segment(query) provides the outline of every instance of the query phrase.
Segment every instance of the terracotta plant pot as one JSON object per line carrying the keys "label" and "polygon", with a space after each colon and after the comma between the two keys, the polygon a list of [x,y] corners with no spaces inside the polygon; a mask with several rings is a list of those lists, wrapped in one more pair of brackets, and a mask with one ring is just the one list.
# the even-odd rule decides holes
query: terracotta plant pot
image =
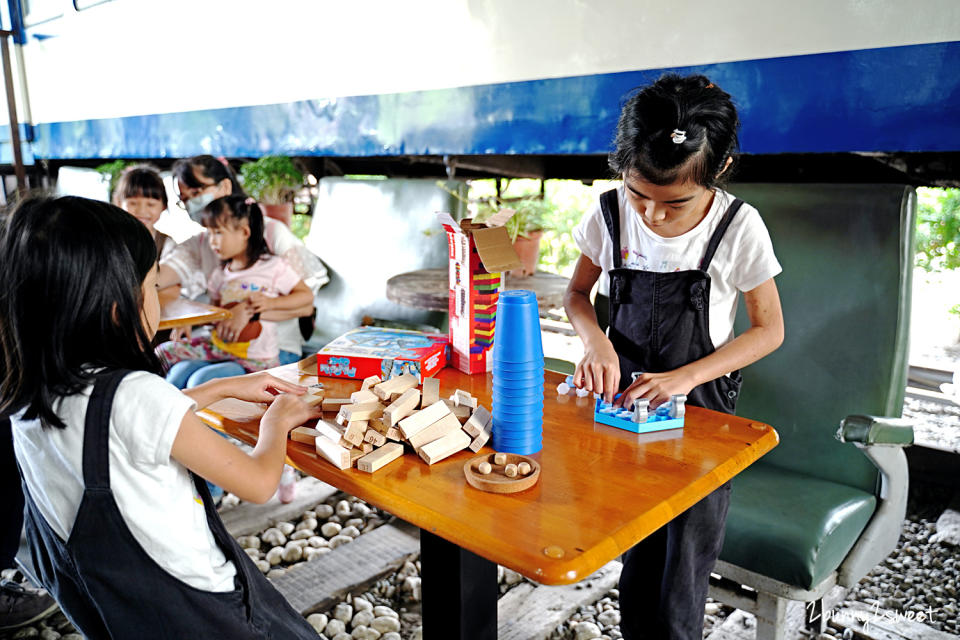
{"label": "terracotta plant pot", "polygon": [[293,208],[293,203],[271,204],[260,204],[266,216],[273,218],[285,223],[289,228],[292,222]]}
{"label": "terracotta plant pot", "polygon": [[517,277],[524,277],[533,275],[536,271],[539,258],[539,250],[541,238],[543,234],[542,230],[528,232],[527,237],[520,236],[514,241],[513,246],[518,255],[522,265],[522,269],[511,271],[510,275]]}

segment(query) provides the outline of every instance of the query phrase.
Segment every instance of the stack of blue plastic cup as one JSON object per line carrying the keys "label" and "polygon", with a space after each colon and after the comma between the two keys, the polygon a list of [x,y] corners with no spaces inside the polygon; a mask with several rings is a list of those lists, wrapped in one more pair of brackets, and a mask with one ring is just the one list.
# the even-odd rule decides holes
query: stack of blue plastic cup
{"label": "stack of blue plastic cup", "polygon": [[526,455],[539,452],[542,448],[542,432],[544,397],[544,360],[540,330],[539,312],[535,293],[525,290],[510,290],[500,292],[496,318],[492,371],[493,383],[492,407],[493,423],[492,429],[493,447],[498,451]]}

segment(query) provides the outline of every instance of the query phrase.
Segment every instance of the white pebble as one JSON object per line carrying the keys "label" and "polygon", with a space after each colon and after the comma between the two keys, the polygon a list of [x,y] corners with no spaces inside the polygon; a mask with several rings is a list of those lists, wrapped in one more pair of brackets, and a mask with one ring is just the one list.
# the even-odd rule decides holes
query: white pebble
{"label": "white pebble", "polygon": [[370,515],[373,510],[367,504],[363,503],[357,503],[353,505],[353,513],[359,517],[364,518]]}
{"label": "white pebble", "polygon": [[591,622],[581,622],[574,627],[575,640],[589,640],[602,637],[601,629],[595,624]]}
{"label": "white pebble", "polygon": [[332,614],[333,619],[342,621],[345,625],[351,621],[353,616],[353,608],[349,603],[341,602],[334,607]]}
{"label": "white pebble", "polygon": [[303,558],[308,562],[313,560],[323,555],[320,548],[308,547],[303,550]]}
{"label": "white pebble", "polygon": [[620,624],[621,616],[619,611],[615,610],[607,610],[597,616],[597,622],[604,627],[610,627]]}
{"label": "white pebble", "polygon": [[329,545],[328,541],[324,537],[314,535],[308,539],[308,545],[317,548],[328,547]]}
{"label": "white pebble", "polygon": [[359,528],[364,526],[364,518],[351,518],[343,523],[344,528],[353,526]]}
{"label": "white pebble", "polygon": [[333,636],[330,640],[353,640],[352,636],[348,633],[344,631]]}
{"label": "white pebble", "polygon": [[41,630],[39,636],[40,640],[58,640],[62,637],[60,633],[52,629],[47,628]]}
{"label": "white pebble", "polygon": [[504,571],[504,583],[509,586],[517,584],[523,580],[523,577],[518,573],[512,570],[505,568]]}
{"label": "white pebble", "polygon": [[373,604],[365,598],[359,596],[353,597],[353,606],[356,611],[368,611],[372,612],[374,608]]}
{"label": "white pebble", "polygon": [[341,517],[348,517],[352,516],[353,512],[353,508],[349,502],[345,500],[341,500],[341,501],[337,503],[335,510],[336,514]]}
{"label": "white pebble", "polygon": [[300,561],[303,557],[303,552],[301,546],[289,546],[284,550],[283,557],[283,561],[290,563]]}
{"label": "white pebble", "polygon": [[272,568],[267,574],[267,578],[276,578],[281,576],[285,574],[285,570],[282,568]]}
{"label": "white pebble", "polygon": [[349,543],[353,541],[353,538],[347,535],[337,535],[330,539],[329,543],[331,549],[335,549],[341,545]]}
{"label": "white pebble", "polygon": [[256,566],[261,572],[265,574],[269,571],[271,567],[270,563],[263,559],[259,559],[254,561]]}
{"label": "white pebble", "polygon": [[272,566],[275,566],[281,563],[283,559],[284,549],[285,548],[277,546],[272,548],[267,552],[265,560]]}
{"label": "white pebble", "polygon": [[385,606],[374,606],[373,611],[374,615],[378,618],[386,616],[389,617],[393,617],[399,619],[399,614],[393,610],[389,607]]}
{"label": "white pebble", "polygon": [[303,529],[295,531],[289,538],[294,541],[308,539],[317,535],[313,529]]}
{"label": "white pebble", "polygon": [[277,530],[278,528],[285,536],[289,536],[295,529],[294,525],[289,522],[281,522],[276,525]]}
{"label": "white pebble", "polygon": [[360,531],[354,526],[346,526],[341,530],[340,534],[352,537],[352,538],[356,538],[360,535]]}
{"label": "white pebble", "polygon": [[379,640],[381,636],[380,632],[367,626],[360,626],[353,629],[351,636],[353,640]]}
{"label": "white pebble", "polygon": [[262,541],[267,544],[274,546],[283,546],[286,542],[286,536],[277,528],[269,528],[261,536]]}
{"label": "white pebble", "polygon": [[364,610],[356,612],[351,621],[351,627],[354,629],[361,626],[370,626],[374,619],[374,616],[371,611]]}
{"label": "white pebble", "polygon": [[322,519],[326,519],[333,515],[334,515],[334,509],[332,506],[325,504],[319,504],[314,509],[315,516],[318,520]]}
{"label": "white pebble", "polygon": [[400,632],[400,623],[398,618],[390,616],[382,616],[374,619],[370,626],[383,634],[391,632]]}
{"label": "white pebble", "polygon": [[260,559],[262,557],[262,553],[259,549],[255,548],[244,548],[244,551],[251,559],[256,560]]}
{"label": "white pebble", "polygon": [[313,510],[307,510],[302,514],[301,518],[303,519],[312,518],[316,519],[317,517],[316,512]]}
{"label": "white pebble", "polygon": [[314,613],[306,617],[307,622],[316,630],[318,634],[324,631],[329,621],[326,615],[321,613]]}
{"label": "white pebble", "polygon": [[416,576],[410,576],[405,578],[402,587],[403,592],[407,594],[412,601],[420,601],[422,598],[422,593],[421,578]]}
{"label": "white pebble", "polygon": [[389,632],[381,636],[381,640],[402,640],[401,635],[396,632]]}
{"label": "white pebble", "polygon": [[321,527],[320,531],[325,537],[330,538],[339,534],[343,527],[338,523],[331,522],[327,522]]}
{"label": "white pebble", "polygon": [[315,530],[318,524],[317,520],[314,518],[306,518],[300,522],[296,525],[295,530],[299,531],[304,530]]}
{"label": "white pebble", "polygon": [[247,536],[241,536],[236,540],[240,546],[244,548],[251,548],[258,549],[261,545],[260,538],[254,535]]}
{"label": "white pebble", "polygon": [[398,573],[398,578],[405,578],[409,576],[415,576],[419,574],[417,567],[413,563],[409,561],[405,561],[401,569]]}
{"label": "white pebble", "polygon": [[344,632],[346,628],[345,624],[341,619],[333,618],[327,624],[323,632],[327,637],[331,638],[339,634]]}

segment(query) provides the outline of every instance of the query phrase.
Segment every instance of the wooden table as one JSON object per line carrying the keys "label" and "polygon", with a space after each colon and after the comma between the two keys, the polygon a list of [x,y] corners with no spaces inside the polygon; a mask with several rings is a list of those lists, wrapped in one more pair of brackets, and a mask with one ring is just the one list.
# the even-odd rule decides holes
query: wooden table
{"label": "wooden table", "polygon": [[[449,272],[447,268],[424,269],[396,275],[388,280],[386,293],[388,300],[402,305],[426,310],[447,312],[449,307]],[[521,289],[533,290],[536,294],[542,315],[551,309],[561,307],[569,280],[560,275],[539,271],[531,276],[523,277],[507,275],[504,290]]]}
{"label": "wooden table", "polygon": [[[421,528],[421,556],[425,639],[447,631],[446,638],[496,638],[497,562],[543,584],[566,584],[580,581],[633,546],[751,464],[776,445],[779,438],[773,427],[747,419],[687,406],[685,429],[640,435],[593,423],[593,399],[557,395],[556,386],[564,377],[548,371],[545,386],[543,450],[534,456],[542,467],[540,482],[525,492],[503,495],[481,492],[466,484],[462,465],[475,454],[466,450],[430,467],[410,453],[373,474],[353,470],[341,471],[316,456],[307,445],[289,442],[288,457],[301,470],[389,512]],[[199,414],[206,422],[252,444],[263,410],[262,406],[229,399],[213,405]],[[456,388],[467,390],[489,409],[493,381],[488,375],[469,376],[449,368],[440,371],[441,397],[448,397]],[[328,397],[345,397],[360,386],[358,381],[322,378]],[[313,383],[313,378],[302,379],[294,364],[272,370],[279,377]]]}
{"label": "wooden table", "polygon": [[162,330],[217,322],[226,318],[230,317],[230,312],[222,308],[184,298],[178,298],[161,306],[161,315],[158,330]]}

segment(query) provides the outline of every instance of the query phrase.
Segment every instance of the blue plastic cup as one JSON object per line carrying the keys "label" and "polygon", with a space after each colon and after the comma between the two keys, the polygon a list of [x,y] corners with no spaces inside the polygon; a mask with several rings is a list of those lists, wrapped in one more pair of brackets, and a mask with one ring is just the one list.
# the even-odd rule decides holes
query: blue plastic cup
{"label": "blue plastic cup", "polygon": [[523,387],[537,385],[542,385],[546,382],[544,372],[535,372],[530,374],[518,373],[508,373],[494,374],[493,381],[503,387],[514,387],[519,386]]}
{"label": "blue plastic cup", "polygon": [[545,396],[542,384],[541,386],[522,388],[494,388],[492,396],[494,407],[500,402],[505,402],[515,406],[519,406],[524,404],[537,403],[542,404]]}
{"label": "blue plastic cup", "polygon": [[542,450],[542,437],[538,436],[534,436],[526,438],[509,438],[493,434],[493,447],[498,451],[523,455],[531,455],[537,453]]}
{"label": "blue plastic cup", "polygon": [[534,362],[543,363],[543,354],[538,307],[535,293],[527,290],[509,290],[500,292],[497,308],[497,319],[495,327],[493,353],[494,367],[498,361],[506,363],[527,363]]}
{"label": "blue plastic cup", "polygon": [[539,402],[518,404],[501,401],[495,404],[492,413],[493,417],[502,416],[509,420],[518,419],[529,416],[535,416],[542,418],[544,406],[543,402]]}
{"label": "blue plastic cup", "polygon": [[541,372],[545,370],[544,362],[542,360],[519,363],[510,363],[494,360],[491,370],[494,375],[503,374],[528,373],[540,371]]}
{"label": "blue plastic cup", "polygon": [[543,421],[543,413],[542,409],[537,409],[524,413],[518,413],[498,412],[493,415],[494,424],[499,424],[501,428],[507,429],[513,431],[520,431],[541,430]]}
{"label": "blue plastic cup", "polygon": [[511,422],[503,420],[494,420],[495,426],[491,432],[502,437],[513,438],[524,438],[542,434],[542,427],[540,422]]}

